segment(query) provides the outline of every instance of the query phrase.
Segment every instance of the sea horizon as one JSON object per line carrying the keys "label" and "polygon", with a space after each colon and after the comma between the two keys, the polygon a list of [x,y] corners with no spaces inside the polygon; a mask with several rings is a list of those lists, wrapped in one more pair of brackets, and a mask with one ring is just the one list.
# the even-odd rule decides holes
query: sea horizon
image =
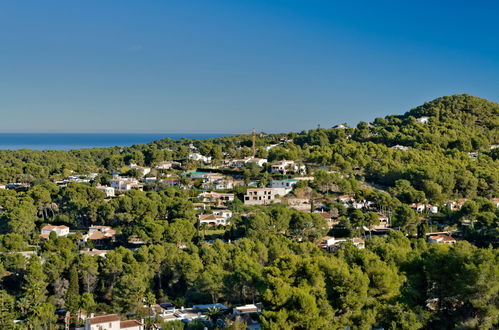
{"label": "sea horizon", "polygon": [[0,150],[16,150],[27,149],[43,151],[44,150],[68,150],[98,148],[113,147],[117,146],[121,147],[139,144],[146,144],[158,140],[168,138],[175,140],[179,140],[183,138],[192,139],[206,139],[236,135],[232,133],[111,133],[21,133],[8,132],[10,133],[0,133]]}

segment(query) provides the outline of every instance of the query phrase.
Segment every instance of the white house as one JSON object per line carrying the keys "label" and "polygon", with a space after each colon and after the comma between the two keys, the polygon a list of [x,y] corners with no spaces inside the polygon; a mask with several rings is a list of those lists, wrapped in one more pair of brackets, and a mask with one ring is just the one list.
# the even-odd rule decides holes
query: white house
{"label": "white house", "polygon": [[277,173],[285,175],[291,173],[298,173],[303,174],[307,171],[305,165],[300,165],[296,164],[293,160],[281,160],[271,166],[271,173]]}
{"label": "white house", "polygon": [[179,166],[180,164],[180,163],[173,161],[164,161],[157,164],[155,168],[158,169],[164,170],[168,170],[176,166]]}
{"label": "white house", "polygon": [[63,236],[67,236],[69,233],[69,227],[68,227],[64,225],[58,226],[46,225],[41,229],[41,233],[40,237],[46,239],[50,238],[49,237],[51,232],[55,232],[58,237]]}
{"label": "white house", "polygon": [[88,318],[85,323],[85,330],[117,330],[121,329],[120,324],[121,321],[119,316],[116,314],[111,314],[109,315],[105,315]]}
{"label": "white house", "polygon": [[110,186],[116,190],[122,192],[127,191],[133,189],[137,189],[142,190],[143,186],[144,185],[140,184],[138,180],[134,178],[123,177],[115,176],[114,178],[110,180]]}
{"label": "white house", "polygon": [[202,162],[206,164],[211,163],[212,158],[211,157],[202,155],[198,153],[190,153],[188,157],[190,159],[195,161]]}
{"label": "white house", "polygon": [[86,320],[84,330],[118,330],[122,329],[133,330],[145,330],[145,325],[140,322],[136,320],[129,320],[121,321],[120,317],[116,314],[108,314],[110,315],[105,315],[88,318]]}
{"label": "white house", "polygon": [[351,240],[354,246],[355,246],[359,249],[364,249],[365,247],[365,243],[363,239],[361,238],[345,238],[337,239],[334,237],[328,236],[324,236],[320,241],[318,245],[319,248],[324,249],[327,251],[332,251],[338,247],[338,243],[345,242],[349,240]]}
{"label": "white house", "polygon": [[428,236],[428,242],[433,243],[456,244],[456,240],[452,237],[449,235],[444,234],[440,235]]}
{"label": "white house", "polygon": [[272,180],[270,184],[270,187],[273,188],[280,188],[289,189],[290,192],[297,183],[299,181],[295,179],[284,179],[282,180]]}
{"label": "white house", "polygon": [[273,188],[254,188],[248,189],[244,197],[244,205],[264,205],[280,201],[275,199],[277,194],[278,196],[277,190]]}
{"label": "white house", "polygon": [[409,147],[401,145],[397,145],[393,146],[390,148],[398,150],[407,151],[409,150]]}
{"label": "white house", "polygon": [[88,240],[92,241],[95,246],[104,245],[112,241],[116,234],[115,230],[108,226],[101,226],[98,225],[89,227],[88,233],[82,236],[80,244],[88,241]]}
{"label": "white house", "polygon": [[355,198],[353,196],[349,195],[341,195],[336,199],[340,202],[345,203],[350,203],[355,201]]}
{"label": "white house", "polygon": [[230,221],[229,221],[232,216],[232,212],[229,210],[216,210],[211,214],[202,214],[198,216],[199,222],[201,224],[206,223],[204,224],[213,225],[224,225],[222,226],[230,225]]}
{"label": "white house", "polygon": [[261,158],[250,157],[246,157],[242,159],[232,159],[224,162],[227,164],[231,167],[237,167],[239,168],[244,167],[245,164],[248,164],[253,163],[261,167],[265,164],[267,163],[267,159]]}
{"label": "white house", "polygon": [[246,304],[246,305],[234,307],[233,310],[233,315],[240,315],[252,313],[260,313],[261,311],[261,307],[254,304]]}
{"label": "white house", "polygon": [[427,124],[429,121],[429,117],[425,116],[417,118],[416,117],[416,122],[423,124]]}
{"label": "white house", "polygon": [[142,176],[144,176],[150,173],[152,168],[139,166],[135,164],[131,164],[128,166],[131,170],[132,169],[136,170],[141,173]]}
{"label": "white house", "polygon": [[203,203],[211,203],[215,205],[216,206],[223,206],[227,205],[228,202],[230,202],[234,201],[234,194],[232,193],[225,193],[209,192],[205,192],[200,194],[196,197],[200,198]]}
{"label": "white house", "polygon": [[418,203],[414,203],[409,206],[414,209],[416,212],[421,213],[425,212],[425,211],[433,214],[437,214],[438,212],[438,208],[439,207],[428,204]]}
{"label": "white house", "polygon": [[115,197],[115,188],[107,186],[97,186],[96,188],[105,193],[106,197]]}

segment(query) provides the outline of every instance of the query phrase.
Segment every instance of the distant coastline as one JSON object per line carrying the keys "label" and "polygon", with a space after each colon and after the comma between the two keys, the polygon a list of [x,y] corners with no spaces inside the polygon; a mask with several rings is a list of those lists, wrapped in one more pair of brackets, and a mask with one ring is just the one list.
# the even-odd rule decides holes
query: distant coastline
{"label": "distant coastline", "polygon": [[169,138],[176,140],[183,138],[192,139],[207,139],[234,135],[227,133],[0,133],[0,150],[17,150],[22,149],[45,150],[66,150],[107,147],[120,146],[130,146],[136,144],[143,144],[162,139]]}

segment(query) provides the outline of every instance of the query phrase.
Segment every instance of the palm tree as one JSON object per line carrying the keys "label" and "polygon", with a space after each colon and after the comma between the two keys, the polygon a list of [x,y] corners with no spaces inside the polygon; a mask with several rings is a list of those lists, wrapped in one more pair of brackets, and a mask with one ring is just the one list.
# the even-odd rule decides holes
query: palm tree
{"label": "palm tree", "polygon": [[213,321],[214,322],[222,316],[223,312],[221,308],[217,307],[210,307],[212,308],[208,308],[207,312],[204,314],[209,317],[209,319]]}

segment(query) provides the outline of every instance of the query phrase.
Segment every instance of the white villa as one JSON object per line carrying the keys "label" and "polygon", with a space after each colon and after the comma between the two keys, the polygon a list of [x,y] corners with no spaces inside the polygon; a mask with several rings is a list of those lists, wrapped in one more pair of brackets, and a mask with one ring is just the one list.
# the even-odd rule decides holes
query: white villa
{"label": "white villa", "polygon": [[56,226],[50,225],[46,225],[41,229],[41,233],[40,237],[46,239],[50,238],[49,237],[51,232],[55,232],[58,237],[65,236],[69,235],[69,227],[68,227],[64,225]]}

